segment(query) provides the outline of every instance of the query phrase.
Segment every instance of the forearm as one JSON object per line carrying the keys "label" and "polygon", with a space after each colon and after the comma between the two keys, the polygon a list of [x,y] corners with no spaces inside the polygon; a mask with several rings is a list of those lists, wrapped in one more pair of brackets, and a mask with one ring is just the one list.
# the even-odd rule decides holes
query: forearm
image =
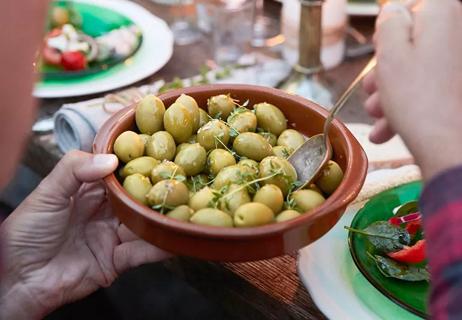
{"label": "forearm", "polygon": [[430,301],[430,311],[434,319],[451,318],[457,319],[462,318],[462,306],[460,302],[462,295],[462,174],[462,165],[437,176],[429,182],[423,193],[421,201],[421,207],[424,218],[424,228],[427,241],[427,251],[430,270],[432,277],[431,281],[432,289]]}

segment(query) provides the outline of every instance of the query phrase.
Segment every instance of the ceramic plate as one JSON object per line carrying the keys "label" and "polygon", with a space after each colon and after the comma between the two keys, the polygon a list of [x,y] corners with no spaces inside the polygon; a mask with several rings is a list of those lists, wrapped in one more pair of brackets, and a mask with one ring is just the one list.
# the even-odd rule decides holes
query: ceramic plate
{"label": "ceramic plate", "polygon": [[[72,6],[79,14],[83,22],[82,29],[83,33],[93,37],[97,37],[105,34],[113,30],[134,25],[136,24],[124,15],[110,9],[86,3],[76,2]],[[137,52],[141,44],[142,34],[137,47],[129,57],[113,57],[100,62],[92,62],[86,69],[78,71],[68,71],[58,67],[45,64],[41,64],[38,71],[44,80],[67,79],[81,77],[100,72],[104,72],[108,69],[128,59]],[[56,6],[65,1],[58,2],[53,2]]]}
{"label": "ceramic plate", "polygon": [[374,0],[349,0],[348,3],[347,11],[349,15],[370,16],[374,16],[378,14],[380,9],[380,8],[376,1]]}
{"label": "ceramic plate", "polygon": [[[425,281],[413,282],[409,282],[386,277],[381,274],[374,262],[367,255],[368,250],[367,241],[364,237],[354,233],[349,233],[349,240],[350,250],[354,261],[359,269],[368,280],[380,291],[391,300],[414,313],[422,317],[428,316],[426,308],[429,289],[429,283]],[[372,198],[356,215],[351,224],[351,228],[362,229],[377,221],[387,221],[393,214],[393,208],[410,201],[417,200],[421,191],[421,182],[414,182],[412,183],[403,185],[381,193]]]}
{"label": "ceramic plate", "polygon": [[[349,251],[348,240],[348,233],[343,227],[349,225],[362,205],[355,205],[349,207],[338,223],[324,236],[314,243],[299,251],[298,262],[297,266],[299,277],[309,292],[312,298],[320,310],[330,319],[355,320],[359,319],[364,320],[392,319],[409,320],[416,320],[421,318],[395,303],[374,287],[359,270],[355,264]],[[398,168],[393,170],[379,170],[368,175],[366,183],[385,181],[391,176],[403,174]]]}
{"label": "ceramic plate", "polygon": [[42,98],[51,98],[77,96],[92,94],[103,92],[126,86],[149,76],[157,71],[165,65],[171,57],[173,50],[173,37],[171,32],[166,23],[135,3],[124,0],[74,0],[76,5],[89,5],[99,7],[103,10],[110,12],[113,17],[121,17],[137,25],[141,30],[143,36],[143,40],[136,54],[120,63],[114,65],[104,71],[93,73],[80,77],[52,79],[46,79],[39,82],[35,85],[34,96]]}

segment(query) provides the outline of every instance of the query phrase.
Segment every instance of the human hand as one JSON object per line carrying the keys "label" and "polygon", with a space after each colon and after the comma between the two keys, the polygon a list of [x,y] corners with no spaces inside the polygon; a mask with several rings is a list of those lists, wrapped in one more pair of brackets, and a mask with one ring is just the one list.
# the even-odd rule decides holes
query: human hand
{"label": "human hand", "polygon": [[107,287],[126,269],[145,263],[157,261],[167,258],[169,254],[139,239],[124,226],[112,215],[105,196],[105,189],[99,180],[115,170],[117,166],[117,158],[112,155],[93,155],[78,151],[74,151],[67,154],[37,188],[4,222],[0,227],[0,234],[3,245],[2,251],[5,264],[5,274],[1,281],[0,304],[0,319],[32,319],[39,318],[64,304],[84,297],[101,287]]}
{"label": "human hand", "polygon": [[462,132],[461,128],[462,110],[462,62],[460,58],[462,51],[462,43],[459,38],[462,27],[462,4],[456,0],[421,0],[412,10],[413,16],[412,20],[405,7],[394,4],[386,5],[377,19],[377,28],[375,38],[378,63],[375,73],[369,76],[365,81],[365,88],[371,95],[366,103],[366,110],[378,119],[370,140],[377,142],[383,142],[392,137],[395,131],[400,134],[421,167],[424,178],[428,180],[437,173],[454,166],[462,164]]}

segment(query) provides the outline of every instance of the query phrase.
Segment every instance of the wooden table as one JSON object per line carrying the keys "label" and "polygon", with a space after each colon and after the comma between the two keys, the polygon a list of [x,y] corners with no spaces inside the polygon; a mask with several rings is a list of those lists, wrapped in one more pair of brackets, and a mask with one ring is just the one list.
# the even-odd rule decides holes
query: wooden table
{"label": "wooden table", "polygon": [[[256,319],[325,319],[298,278],[296,267],[296,252],[294,254],[263,261],[244,263],[215,263],[188,258],[174,258],[164,263],[166,267],[198,290],[206,297],[220,305],[228,314],[237,318]],[[212,47],[205,37],[201,42],[190,46],[176,47],[172,58],[164,68],[154,75],[134,85],[138,85],[151,82],[158,79],[171,80],[174,76],[187,77],[197,74],[200,66],[208,59],[212,59]],[[23,162],[42,176],[48,174],[62,155],[54,142],[52,134],[45,135],[32,135]],[[340,66],[326,73],[325,77],[335,96],[342,92],[366,63],[369,56],[346,61]],[[370,123],[361,106],[366,95],[360,90],[350,100],[343,110],[340,116],[344,121]],[[51,99],[40,100],[39,117],[51,115],[63,104],[90,98]],[[155,14],[169,21],[172,16],[171,9],[153,3],[147,0],[136,0]],[[373,19],[367,18],[352,19],[352,25],[370,35],[372,31]],[[280,9],[277,4],[269,3],[267,11],[276,17]]]}

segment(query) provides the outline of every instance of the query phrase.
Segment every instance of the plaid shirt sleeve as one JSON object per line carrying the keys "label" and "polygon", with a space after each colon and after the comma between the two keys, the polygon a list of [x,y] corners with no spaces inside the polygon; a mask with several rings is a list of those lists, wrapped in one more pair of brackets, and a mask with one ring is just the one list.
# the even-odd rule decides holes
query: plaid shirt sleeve
{"label": "plaid shirt sleeve", "polygon": [[425,235],[427,246],[427,253],[431,275],[431,281],[432,289],[430,297],[430,313],[433,319],[462,319],[462,166],[447,171],[432,179],[426,186],[423,192],[420,205],[423,216]]}

